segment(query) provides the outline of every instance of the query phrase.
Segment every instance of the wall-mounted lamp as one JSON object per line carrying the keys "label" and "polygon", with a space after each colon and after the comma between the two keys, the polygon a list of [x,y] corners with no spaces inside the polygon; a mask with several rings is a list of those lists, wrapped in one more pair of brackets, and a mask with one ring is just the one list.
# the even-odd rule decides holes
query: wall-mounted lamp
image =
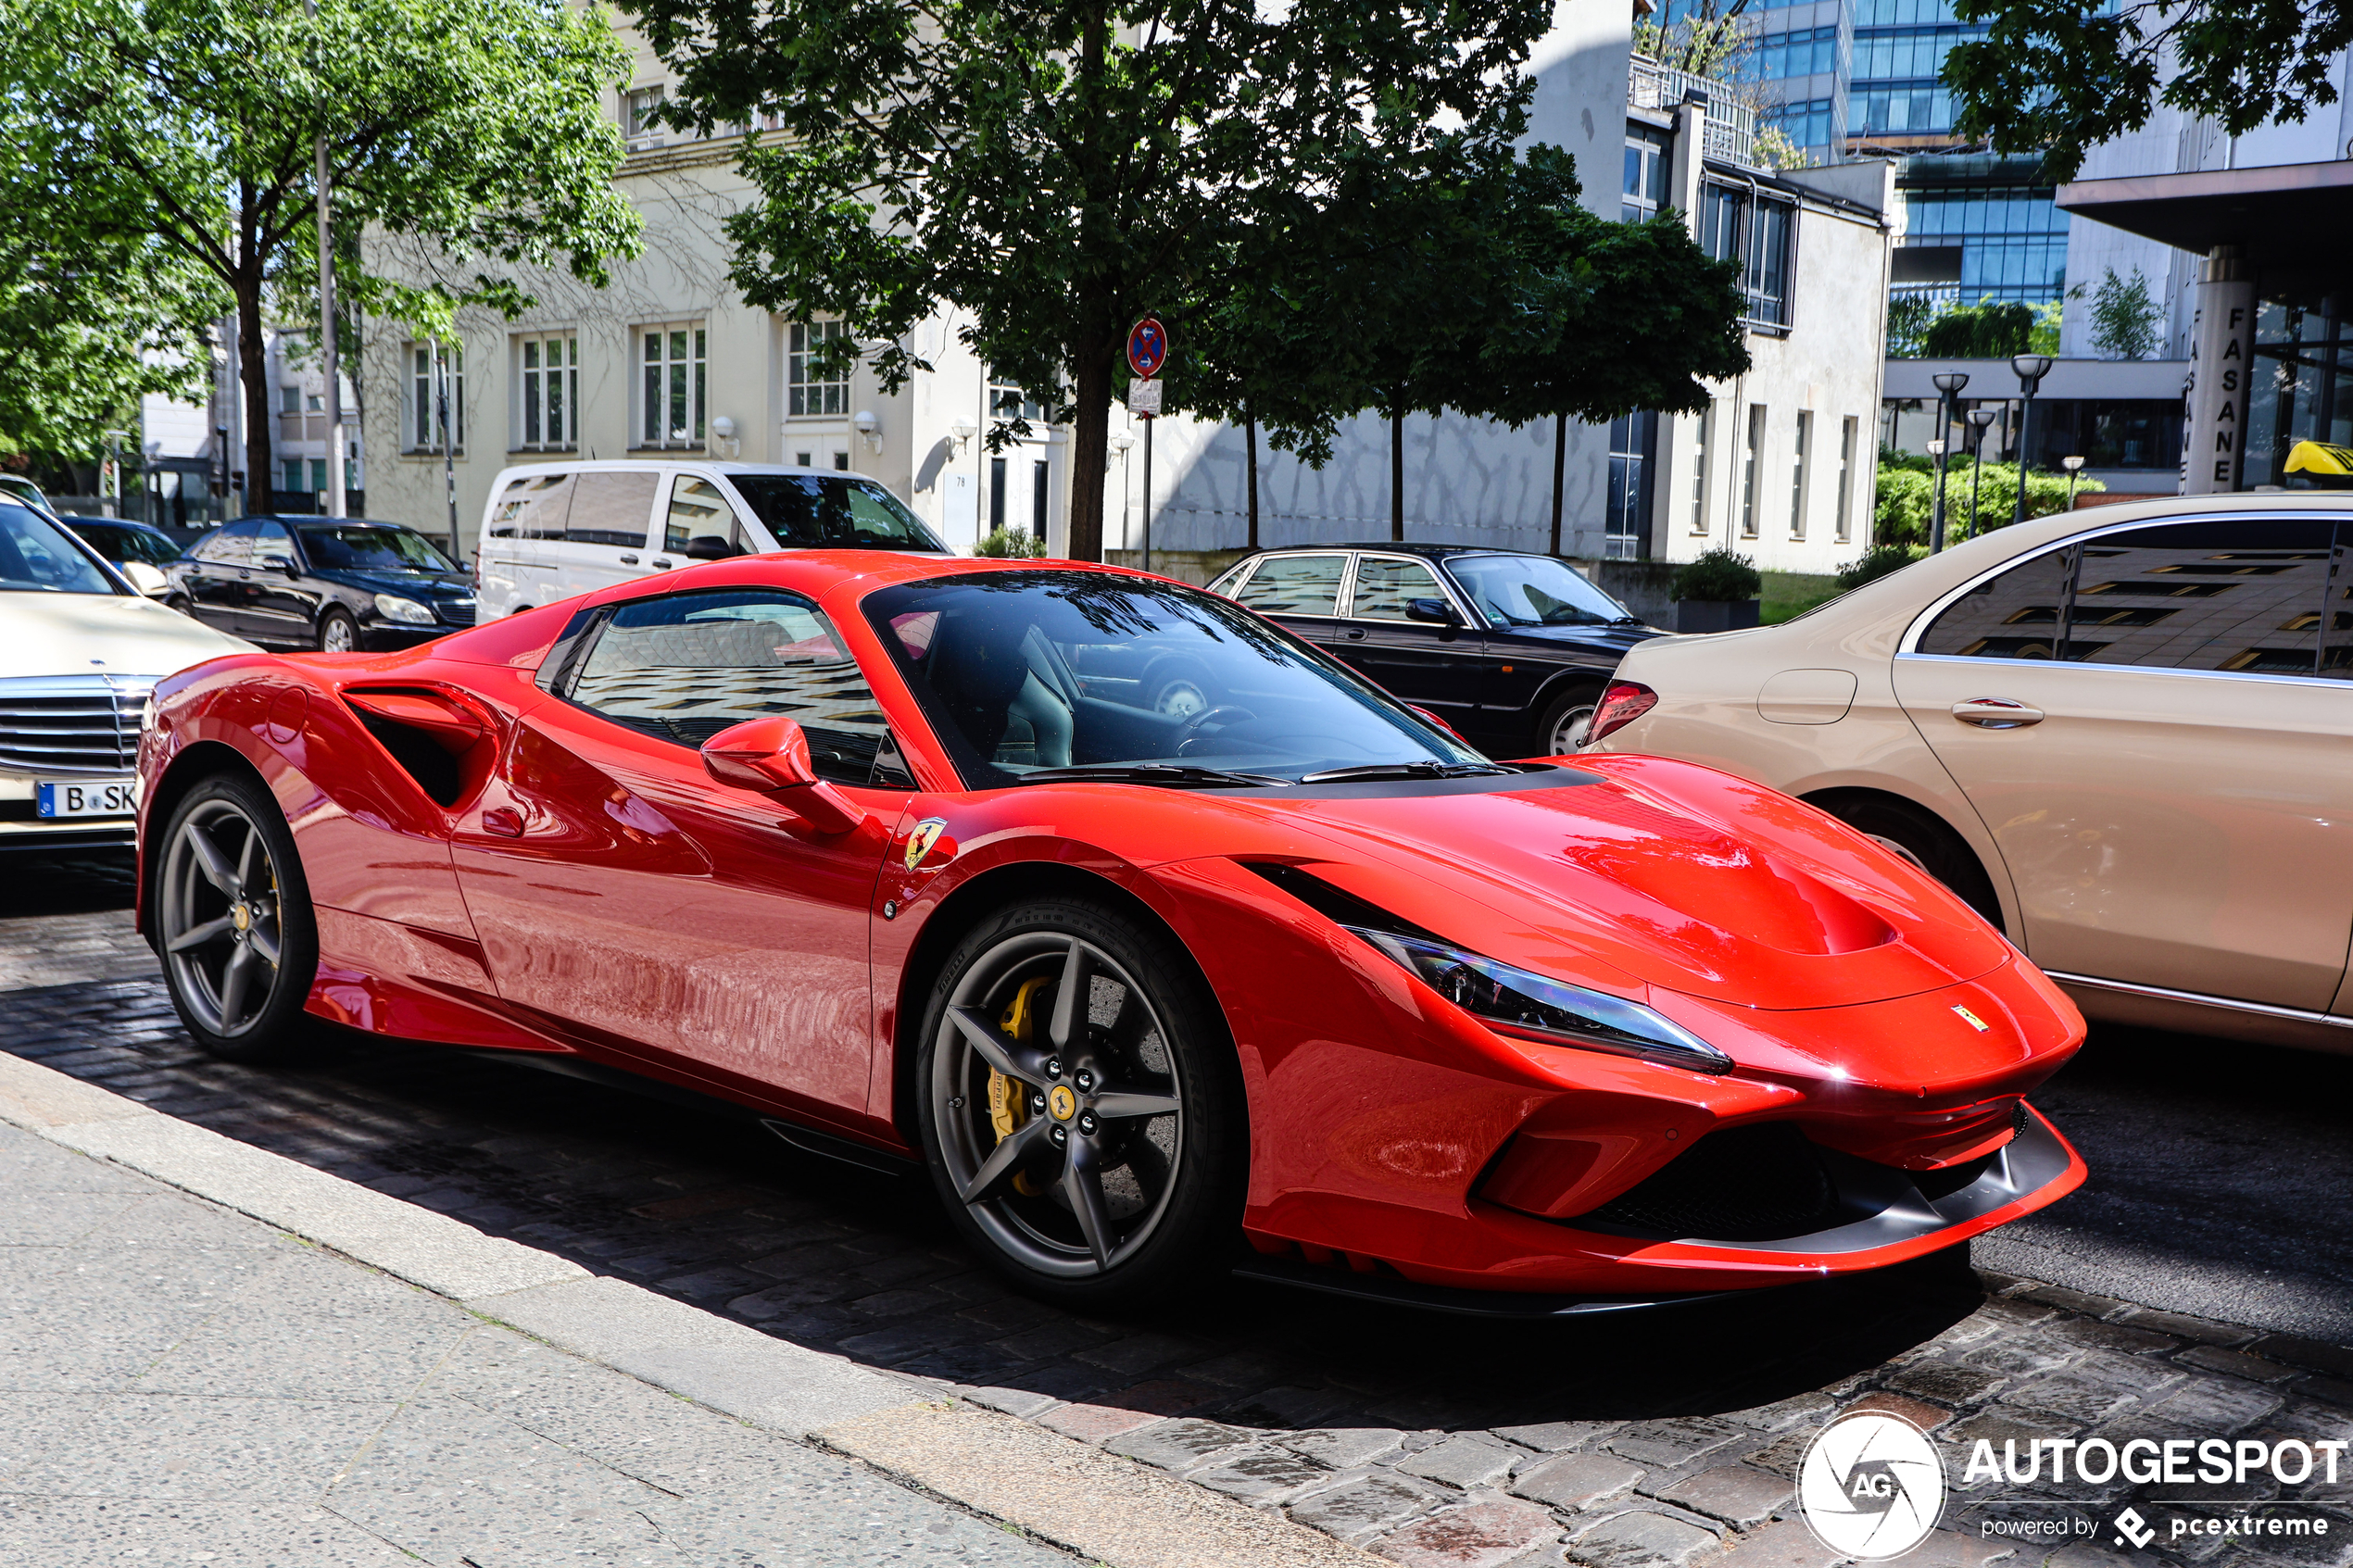
{"label": "wall-mounted lamp", "polygon": [[852,419],[853,427],[865,441],[869,452],[878,454],[882,449],[881,422],[876,415],[870,410],[862,410]]}
{"label": "wall-mounted lamp", "polygon": [[713,455],[725,458],[731,458],[738,455],[740,444],[736,438],[736,426],[732,418],[723,415],[712,419],[710,423]]}
{"label": "wall-mounted lamp", "polygon": [[976,433],[976,426],[969,420],[958,420],[950,424],[949,431],[960,452]]}

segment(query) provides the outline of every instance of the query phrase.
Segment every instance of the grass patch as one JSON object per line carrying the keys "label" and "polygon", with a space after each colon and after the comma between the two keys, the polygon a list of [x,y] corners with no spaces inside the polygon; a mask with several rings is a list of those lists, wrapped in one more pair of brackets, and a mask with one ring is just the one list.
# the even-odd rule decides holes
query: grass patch
{"label": "grass patch", "polygon": [[1840,591],[1835,576],[1768,571],[1762,572],[1763,584],[1760,618],[1764,625],[1782,623],[1837,595]]}

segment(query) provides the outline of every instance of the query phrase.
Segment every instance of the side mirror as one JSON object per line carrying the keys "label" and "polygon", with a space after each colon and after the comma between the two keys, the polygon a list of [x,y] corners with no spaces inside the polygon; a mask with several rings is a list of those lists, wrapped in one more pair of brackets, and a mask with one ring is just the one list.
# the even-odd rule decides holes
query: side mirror
{"label": "side mirror", "polygon": [[170,586],[170,581],[162,571],[153,565],[143,561],[131,560],[120,563],[120,569],[130,583],[144,596],[155,596],[166,594]]}
{"label": "side mirror", "polygon": [[1441,598],[1425,597],[1409,600],[1406,608],[1407,620],[1442,625],[1454,625],[1460,622],[1459,613],[1450,602]]}
{"label": "side mirror", "polygon": [[706,772],[718,783],[774,795],[822,834],[849,832],[865,820],[864,810],[814,773],[805,733],[793,719],[774,715],[736,725],[711,737],[699,748]]}
{"label": "side mirror", "polygon": [[683,554],[689,559],[703,560],[715,560],[732,558],[747,552],[725,537],[717,535],[701,535],[691,538]]}
{"label": "side mirror", "polygon": [[298,570],[292,558],[280,555],[261,556],[255,563],[258,570],[280,571],[291,578],[299,575]]}

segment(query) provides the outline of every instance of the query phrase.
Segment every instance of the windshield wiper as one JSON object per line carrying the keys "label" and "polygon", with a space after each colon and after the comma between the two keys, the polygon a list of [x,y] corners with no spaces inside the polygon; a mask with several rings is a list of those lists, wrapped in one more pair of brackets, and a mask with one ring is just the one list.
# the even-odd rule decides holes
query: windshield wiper
{"label": "windshield wiper", "polygon": [[1445,764],[1423,761],[1360,765],[1323,771],[1303,775],[1299,782],[1303,785],[1329,782],[1371,781],[1389,779],[1431,779],[1506,774],[1514,770],[1493,764]]}
{"label": "windshield wiper", "polygon": [[1293,781],[1277,776],[1227,771],[1190,765],[1145,763],[1089,765],[1040,769],[1020,775],[1019,783],[1094,781],[1173,785],[1290,785]]}

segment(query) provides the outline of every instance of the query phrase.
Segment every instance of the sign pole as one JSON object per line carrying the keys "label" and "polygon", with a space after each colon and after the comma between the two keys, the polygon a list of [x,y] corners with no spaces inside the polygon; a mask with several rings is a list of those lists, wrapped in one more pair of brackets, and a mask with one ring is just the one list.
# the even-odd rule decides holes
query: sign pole
{"label": "sign pole", "polygon": [[1154,421],[1161,408],[1161,385],[1156,379],[1167,363],[1169,349],[1166,329],[1155,315],[1146,314],[1132,326],[1126,341],[1126,361],[1135,379],[1129,389],[1129,411],[1144,421],[1143,446],[1143,513],[1142,570],[1151,571],[1151,532],[1152,510],[1151,466]]}
{"label": "sign pole", "polygon": [[1155,420],[1150,416],[1144,416],[1143,458],[1143,481],[1142,571],[1151,571],[1152,464],[1152,431]]}

